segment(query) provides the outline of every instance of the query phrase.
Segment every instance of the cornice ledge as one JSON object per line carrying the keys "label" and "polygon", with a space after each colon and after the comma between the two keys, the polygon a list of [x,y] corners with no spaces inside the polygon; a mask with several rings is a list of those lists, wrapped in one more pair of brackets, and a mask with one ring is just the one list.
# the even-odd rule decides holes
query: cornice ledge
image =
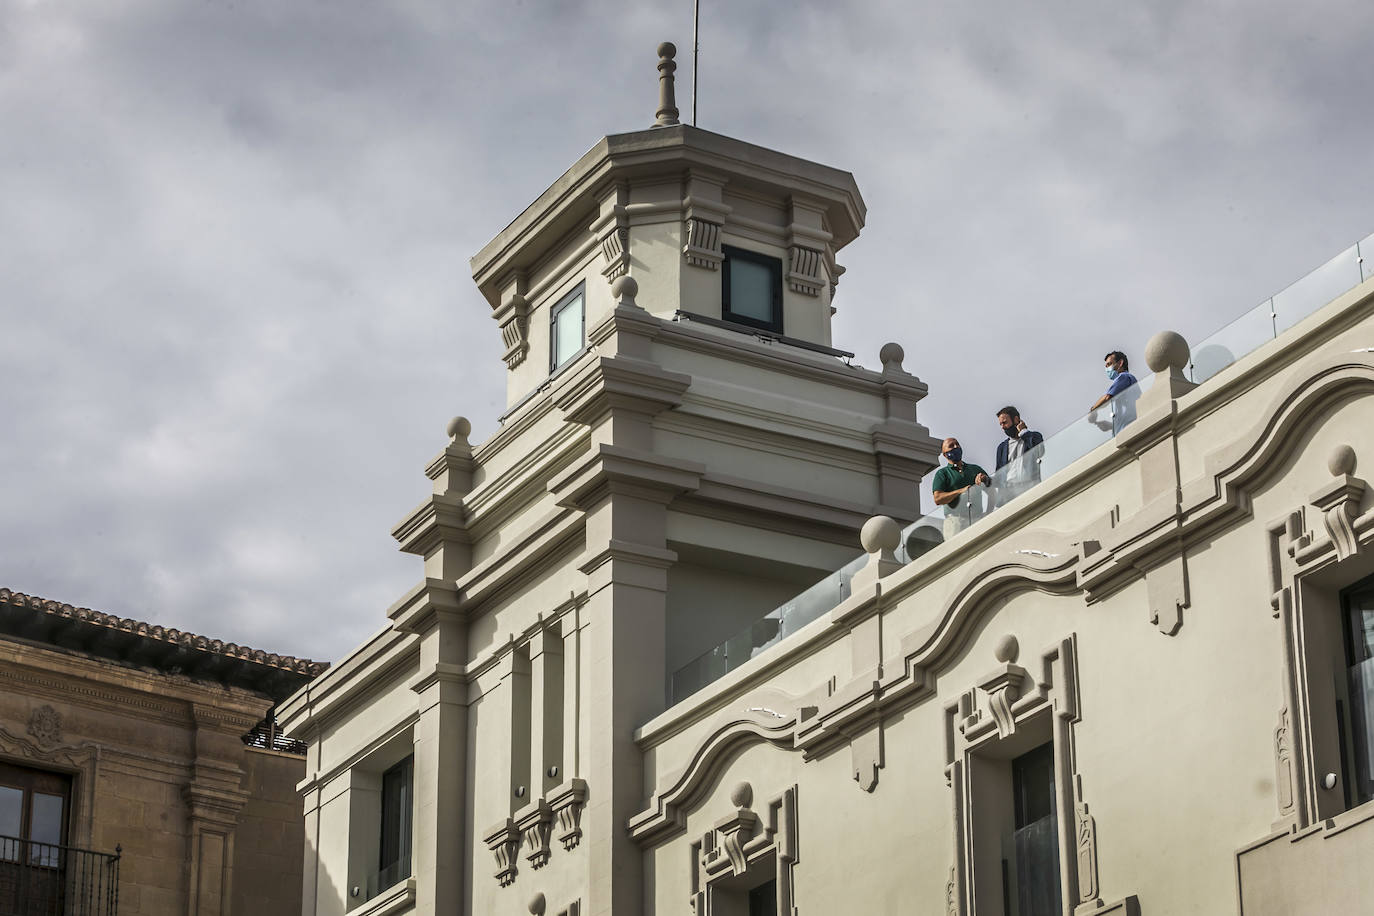
{"label": "cornice ledge", "polygon": [[597,502],[605,492],[623,492],[668,502],[677,496],[698,489],[706,466],[698,462],[671,460],[650,452],[601,443],[571,466],[549,481],[548,488],[559,506],[584,510]]}
{"label": "cornice ledge", "polygon": [[715,716],[708,734],[697,744],[685,767],[660,785],[651,798],[647,809],[629,819],[627,829],[636,843],[643,848],[651,848],[685,830],[687,812],[700,798],[706,785],[718,778],[729,758],[741,748],[754,743],[767,742],[779,747],[792,748],[793,730],[799,714],[798,700],[774,688],[763,688],[748,694]]}
{"label": "cornice ledge", "polygon": [[467,530],[468,521],[466,508],[462,497],[457,495],[433,494],[424,500],[393,528],[391,534],[399,543],[399,549],[403,552],[424,556],[432,552],[434,548],[445,542],[470,543],[471,538]]}
{"label": "cornice ledge", "polygon": [[593,425],[614,410],[622,410],[651,416],[680,404],[683,395],[691,383],[691,376],[666,370],[648,361],[622,356],[607,357],[603,356],[589,360],[586,366],[575,374],[559,381],[553,391],[553,403],[570,421],[586,425]]}
{"label": "cornice ledge", "polygon": [[462,622],[467,619],[457,587],[452,583],[433,578],[426,578],[391,606],[386,613],[394,629],[406,633],[421,633],[427,631],[438,621],[451,620]]}
{"label": "cornice ledge", "polygon": [[776,486],[764,482],[711,472],[704,473],[690,498],[694,502],[699,501],[743,508],[840,528],[857,532],[867,520],[877,514],[888,514],[877,510],[882,507],[841,500],[820,498],[816,493]]}
{"label": "cornice ledge", "polygon": [[668,569],[678,560],[678,554],[671,550],[612,538],[605,547],[587,553],[579,562],[579,571],[588,574],[608,562],[620,561],[658,569]]}

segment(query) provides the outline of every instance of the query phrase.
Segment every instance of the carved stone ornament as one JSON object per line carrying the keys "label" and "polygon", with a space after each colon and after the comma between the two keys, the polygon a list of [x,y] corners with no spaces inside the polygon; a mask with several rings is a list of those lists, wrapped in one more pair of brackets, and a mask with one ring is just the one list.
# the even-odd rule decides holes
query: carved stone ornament
{"label": "carved stone ornament", "polygon": [[550,793],[547,800],[558,823],[557,838],[567,852],[579,845],[582,834],[580,827],[580,819],[587,797],[587,783],[579,778],[573,778]]}
{"label": "carved stone ornament", "polygon": [[1357,462],[1354,450],[1348,445],[1340,445],[1333,450],[1328,460],[1328,468],[1334,479],[1311,496],[1311,503],[1323,513],[1323,521],[1339,562],[1352,557],[1358,552],[1359,544],[1354,525],[1360,503],[1366,490],[1366,482],[1351,475]]}
{"label": "carved stone ornament", "polygon": [[528,332],[529,301],[526,297],[527,291],[527,279],[523,273],[516,273],[504,284],[500,303],[493,311],[493,317],[499,324],[504,348],[503,358],[509,369],[514,369],[523,362],[529,349]]}
{"label": "carved stone ornament", "polygon": [[825,284],[821,271],[824,256],[821,251],[800,245],[792,245],[789,249],[789,267],[787,278],[789,288],[795,292],[813,297],[818,296]]}
{"label": "carved stone ornament", "polygon": [[58,713],[50,705],[46,704],[34,710],[30,717],[27,729],[27,733],[36,739],[40,745],[49,746],[59,743],[62,739],[61,721]]}
{"label": "carved stone ornament", "polygon": [[526,852],[525,857],[532,869],[538,869],[547,863],[550,857],[550,842],[554,814],[545,799],[538,799],[533,805],[519,816],[516,825],[520,832]]}
{"label": "carved stone ornament", "polygon": [[[947,890],[946,912],[955,916],[974,916],[975,906],[973,836],[977,829],[979,807],[985,798],[972,787],[966,775],[973,755],[995,753],[1000,742],[1025,728],[1044,728],[1047,721],[1054,751],[1058,830],[1074,837],[1074,865],[1065,871],[1064,899],[1074,901],[1074,914],[1112,912],[1112,905],[1132,913],[1137,904],[1133,896],[1107,906],[1100,896],[1097,864],[1096,827],[1083,796],[1074,750],[1073,726],[1079,719],[1075,636],[1070,636],[1051,647],[1037,660],[1035,676],[1015,665],[1020,650],[1015,636],[1007,635],[999,640],[994,651],[1002,667],[963,695],[957,704],[947,708],[945,777],[953,792],[955,857]],[[986,696],[990,714],[984,717],[977,706],[979,696]]]}
{"label": "carved stone ornament", "polygon": [[627,273],[630,263],[629,240],[629,227],[624,225],[614,225],[600,240],[603,258],[605,263],[601,271],[609,283]]}
{"label": "carved stone ornament", "polygon": [[507,818],[485,834],[484,840],[488,847],[494,854],[497,867],[494,875],[502,887],[510,886],[514,881],[518,868],[518,857],[521,841],[521,832],[512,819]]}
{"label": "carved stone ornament", "polygon": [[684,221],[684,232],[685,242],[683,250],[686,260],[689,265],[716,271],[723,260],[723,253],[721,247],[721,224],[698,217],[690,217]]}
{"label": "carved stone ornament", "polygon": [[692,874],[691,885],[691,904],[697,916],[720,916],[721,910],[713,900],[712,886],[719,882],[744,875],[756,869],[770,869],[770,876],[776,881],[778,913],[793,913],[793,891],[792,870],[797,860],[797,832],[796,787],[791,787],[769,803],[762,814],[753,811],[753,790],[749,783],[741,782],[731,791],[733,813],[717,822],[715,828],[691,845]]}

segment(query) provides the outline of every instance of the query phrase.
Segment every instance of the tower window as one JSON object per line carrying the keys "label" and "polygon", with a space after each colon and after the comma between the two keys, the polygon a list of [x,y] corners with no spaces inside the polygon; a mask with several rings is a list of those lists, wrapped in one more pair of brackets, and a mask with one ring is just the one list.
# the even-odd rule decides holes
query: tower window
{"label": "tower window", "polygon": [[722,317],[727,320],[779,333],[783,332],[782,299],[782,267],[779,259],[730,246],[723,246],[722,289]]}
{"label": "tower window", "polygon": [[584,348],[585,302],[584,288],[580,283],[577,288],[553,306],[550,313],[551,329],[550,370],[554,371],[569,361]]}
{"label": "tower window", "polygon": [[1337,696],[1337,706],[1347,807],[1362,804],[1374,798],[1374,589],[1368,579],[1361,586],[1344,596],[1346,675],[1344,697]]}

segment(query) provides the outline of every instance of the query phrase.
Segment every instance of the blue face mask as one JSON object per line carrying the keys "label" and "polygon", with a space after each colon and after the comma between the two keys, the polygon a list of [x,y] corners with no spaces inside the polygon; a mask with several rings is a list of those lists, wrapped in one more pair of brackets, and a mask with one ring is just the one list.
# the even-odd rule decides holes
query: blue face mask
{"label": "blue face mask", "polygon": [[1113,367],[1106,367],[1105,371],[1106,375],[1109,380],[1114,380],[1119,376],[1119,371]]}
{"label": "blue face mask", "polygon": [[950,463],[955,464],[961,463],[962,455],[962,448],[958,447],[954,447],[945,452],[945,456]]}

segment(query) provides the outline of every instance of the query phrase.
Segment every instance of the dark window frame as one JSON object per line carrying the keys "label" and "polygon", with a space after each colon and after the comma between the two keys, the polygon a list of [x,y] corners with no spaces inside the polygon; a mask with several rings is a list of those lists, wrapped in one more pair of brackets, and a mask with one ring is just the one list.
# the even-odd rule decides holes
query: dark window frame
{"label": "dark window frame", "polygon": [[[380,890],[410,876],[413,868],[414,792],[414,758],[411,754],[382,773],[381,809],[378,851],[379,885]],[[397,785],[403,794],[399,805],[393,794]],[[395,813],[389,810],[395,806]]]}
{"label": "dark window frame", "polygon": [[[585,281],[578,283],[576,287],[557,301],[549,310],[549,371],[554,374],[561,367],[571,362],[586,349],[586,308]],[[563,311],[572,306],[573,302],[581,298],[579,347],[567,355],[561,362],[558,358],[558,317]]]}
{"label": "dark window frame", "polygon": [[1356,717],[1355,698],[1350,689],[1350,671],[1360,659],[1356,659],[1356,634],[1355,619],[1365,609],[1356,607],[1355,600],[1374,596],[1374,575],[1363,579],[1342,590],[1339,595],[1341,638],[1347,679],[1344,692],[1344,703],[1339,690],[1335,698],[1338,743],[1341,766],[1341,781],[1346,811],[1374,800],[1374,793],[1365,790],[1357,776],[1357,771],[1370,769],[1371,761],[1366,758],[1368,736],[1364,735],[1359,721]]}
{"label": "dark window frame", "polygon": [[[781,334],[783,329],[782,259],[757,252],[723,244],[722,281],[722,318],[728,321]],[[771,321],[761,321],[755,318],[733,312],[731,308],[731,260],[746,261],[769,269],[772,281]]]}

